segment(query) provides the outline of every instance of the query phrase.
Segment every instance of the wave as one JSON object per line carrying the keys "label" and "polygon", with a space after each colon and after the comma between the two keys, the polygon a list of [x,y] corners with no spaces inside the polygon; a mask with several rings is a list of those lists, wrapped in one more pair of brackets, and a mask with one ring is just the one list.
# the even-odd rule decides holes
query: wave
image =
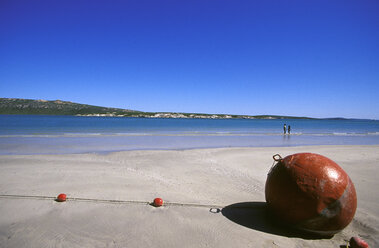
{"label": "wave", "polygon": [[217,131],[213,132],[201,131],[202,132],[196,131],[191,132],[185,131],[187,132],[145,132],[123,133],[59,133],[45,134],[41,133],[35,134],[1,134],[0,138],[66,138],[80,138],[103,137],[124,137],[147,136],[242,136],[240,137],[249,136],[281,136],[285,137],[296,136],[379,136],[379,132],[355,133],[340,132],[322,133],[309,133],[295,132],[290,134],[276,133],[251,132],[231,131]]}

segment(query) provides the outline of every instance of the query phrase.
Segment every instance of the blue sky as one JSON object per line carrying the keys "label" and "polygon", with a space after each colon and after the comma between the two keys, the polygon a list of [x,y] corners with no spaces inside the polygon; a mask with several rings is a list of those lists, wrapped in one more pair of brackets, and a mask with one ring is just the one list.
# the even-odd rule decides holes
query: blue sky
{"label": "blue sky", "polygon": [[82,103],[147,111],[222,113],[255,115],[268,114],[318,117],[379,118],[379,1],[374,0],[312,1],[255,1],[251,0],[241,1],[158,1],[131,0],[117,1],[77,0],[73,1],[3,0],[0,4],[0,97],[39,99],[53,100],[58,99]]}

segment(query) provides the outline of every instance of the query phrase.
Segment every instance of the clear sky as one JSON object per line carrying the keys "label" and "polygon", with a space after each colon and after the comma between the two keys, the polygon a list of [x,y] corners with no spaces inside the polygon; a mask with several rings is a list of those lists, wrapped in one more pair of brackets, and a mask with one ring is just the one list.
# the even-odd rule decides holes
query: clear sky
{"label": "clear sky", "polygon": [[0,97],[56,100],[57,99],[96,105],[150,111],[220,113],[257,115],[268,114],[319,117],[379,118],[379,0],[327,0],[274,0],[270,1],[206,0],[173,1],[157,0],[71,0],[59,1],[1,0],[0,5]]}

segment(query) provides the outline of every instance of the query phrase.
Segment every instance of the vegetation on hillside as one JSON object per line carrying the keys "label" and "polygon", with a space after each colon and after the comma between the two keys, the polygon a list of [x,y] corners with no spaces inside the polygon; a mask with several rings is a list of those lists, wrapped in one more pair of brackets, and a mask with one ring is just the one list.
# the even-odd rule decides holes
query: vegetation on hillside
{"label": "vegetation on hillside", "polygon": [[128,115],[134,113],[138,113],[138,111],[129,110],[123,109],[102,107],[76,103],[65,101],[57,100],[53,101],[39,100],[22,99],[6,98],[0,98],[0,114],[22,114],[45,115],[78,115],[101,114]]}
{"label": "vegetation on hillside", "polygon": [[27,114],[32,115],[67,115],[90,116],[107,116],[130,117],[157,118],[198,118],[221,119],[243,118],[246,119],[280,119],[289,118],[294,119],[301,118],[303,119],[307,117],[280,116],[270,115],[260,115],[256,116],[242,115],[212,114],[194,113],[182,113],[160,112],[144,112],[140,111],[116,108],[112,108],[75,103],[67,101],[55,100],[53,101],[41,100],[21,99],[11,98],[0,98],[0,114],[18,114],[23,115]]}

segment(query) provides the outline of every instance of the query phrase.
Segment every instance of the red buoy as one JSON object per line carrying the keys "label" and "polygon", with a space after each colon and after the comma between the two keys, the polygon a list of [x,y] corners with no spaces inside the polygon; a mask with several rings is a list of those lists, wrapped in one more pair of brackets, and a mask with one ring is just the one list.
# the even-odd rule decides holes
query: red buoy
{"label": "red buoy", "polygon": [[60,194],[59,194],[56,199],[57,202],[65,202],[66,200],[66,194],[62,194],[64,193]]}
{"label": "red buoy", "polygon": [[348,247],[355,248],[369,248],[369,246],[367,242],[366,242],[362,239],[358,237],[352,237],[349,242],[350,246]]}
{"label": "red buoy", "polygon": [[331,236],[340,231],[350,223],[354,216],[357,205],[357,199],[354,185],[346,172],[333,161],[321,155],[309,153],[299,153],[288,156],[283,159],[278,155],[273,156],[277,163],[270,171],[268,175],[265,187],[265,195],[267,204],[272,213],[280,219],[298,229],[321,235]]}
{"label": "red buoy", "polygon": [[163,204],[164,203],[162,199],[160,198],[155,198],[153,204],[155,207],[161,207]]}

